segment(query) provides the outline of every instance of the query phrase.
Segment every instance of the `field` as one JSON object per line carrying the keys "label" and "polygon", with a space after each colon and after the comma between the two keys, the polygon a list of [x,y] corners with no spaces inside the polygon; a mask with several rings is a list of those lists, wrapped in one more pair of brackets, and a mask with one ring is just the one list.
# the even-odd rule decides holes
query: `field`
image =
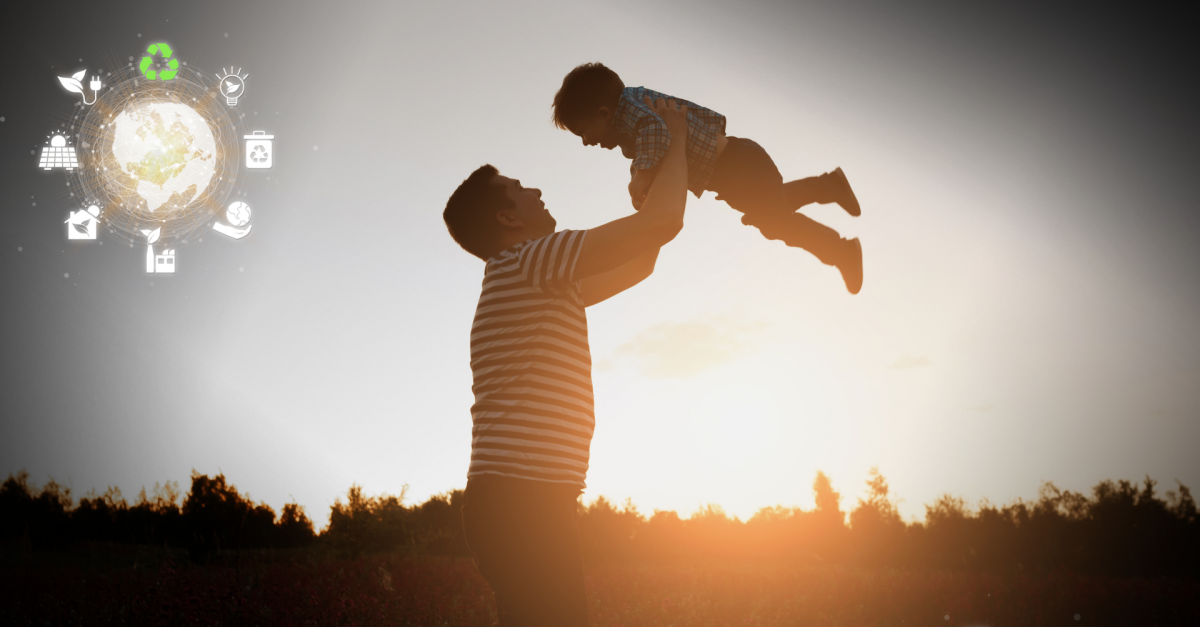
{"label": "field", "polygon": [[[388,555],[342,558],[318,551],[224,555],[215,563],[198,567],[187,562],[184,554],[134,547],[105,546],[69,553],[36,554],[6,563],[0,572],[0,623],[7,625],[421,625],[482,626],[494,624],[494,608],[486,585],[468,559]],[[1094,577],[1066,572],[999,575],[974,572],[868,570],[830,566],[753,562],[694,562],[670,564],[602,565],[589,568],[587,581],[593,625],[607,627],[710,625],[714,626],[1069,625],[1200,625],[1200,582],[1192,580]]]}

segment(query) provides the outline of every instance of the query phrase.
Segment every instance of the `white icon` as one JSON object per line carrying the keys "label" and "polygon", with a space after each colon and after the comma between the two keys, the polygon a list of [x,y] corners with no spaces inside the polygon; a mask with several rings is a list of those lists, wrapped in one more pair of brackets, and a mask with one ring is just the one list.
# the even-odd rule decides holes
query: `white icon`
{"label": "white icon", "polygon": [[147,238],[146,269],[146,273],[175,273],[175,257],[176,251],[172,249],[163,250],[161,254],[155,254],[154,245],[160,238],[161,227],[152,230],[140,229],[141,233]]}
{"label": "white icon", "polygon": [[227,208],[226,217],[228,221],[232,226],[217,222],[213,227],[215,231],[235,239],[240,239],[244,237],[251,231],[252,225],[248,225],[251,215],[251,211],[249,205],[242,201],[238,201],[233,203]]}
{"label": "white icon", "polygon": [[163,250],[163,253],[155,256],[155,272],[160,274],[165,273],[175,273],[175,249]]}
{"label": "white icon", "polygon": [[39,166],[45,170],[60,168],[71,170],[79,166],[74,147],[68,145],[65,135],[57,134],[52,137],[49,145],[42,148]]}
{"label": "white icon", "polygon": [[100,207],[93,205],[84,210],[80,210],[71,212],[69,218],[64,222],[69,225],[67,230],[68,240],[95,240],[97,236],[98,217],[100,213]]}
{"label": "white icon", "polygon": [[243,136],[247,141],[246,147],[247,151],[246,162],[246,167],[254,169],[266,169],[272,167],[273,157],[272,141],[275,136],[265,134],[265,131],[255,131],[250,135]]}
{"label": "white icon", "polygon": [[244,95],[245,86],[244,81],[248,78],[248,74],[242,75],[240,67],[236,72],[231,67],[228,71],[222,70],[225,74],[217,74],[219,91],[227,98],[227,104],[231,106],[236,106],[238,99]]}
{"label": "white icon", "polygon": [[92,101],[88,101],[81,82],[86,73],[86,68],[74,74],[70,77],[58,77],[61,83],[68,91],[81,94],[83,98],[83,104],[88,105],[94,104],[98,97],[98,93],[102,86],[101,79],[97,76],[89,81],[89,87],[94,93]]}

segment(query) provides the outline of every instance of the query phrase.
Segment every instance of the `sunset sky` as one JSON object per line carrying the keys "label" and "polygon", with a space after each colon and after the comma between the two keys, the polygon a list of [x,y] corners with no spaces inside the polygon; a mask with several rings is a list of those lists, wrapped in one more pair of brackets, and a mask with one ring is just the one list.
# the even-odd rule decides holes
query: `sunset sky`
{"label": "sunset sky", "polygon": [[[6,19],[1,40],[6,85],[0,95],[0,285],[5,320],[0,338],[0,474],[26,469],[38,486],[52,477],[80,496],[117,485],[131,501],[144,485],[222,471],[243,492],[276,508],[295,498],[322,527],[332,501],[357,482],[370,494],[408,492],[409,504],[464,485],[471,447],[469,333],[484,265],[454,245],[440,218],[446,199],[463,178],[484,162],[541,191],[560,228],[591,228],[629,213],[627,159],[590,147],[550,123],[550,104],[564,74],[580,62],[603,61],[625,80],[694,101],[728,116],[727,133],[759,141],[789,180],[843,167],[863,207],[859,219],[822,205],[808,214],[863,242],[865,279],[860,295],[847,295],[837,271],[739,224],[739,215],[709,195],[689,198],[685,229],[662,253],[654,276],[625,294],[589,309],[597,420],[585,498],[631,499],[644,513],[671,508],[685,515],[711,501],[744,520],[765,505],[813,507],[812,478],[822,469],[851,510],[877,464],[912,520],[942,493],[998,503],[1035,498],[1042,480],[1084,493],[1102,479],[1154,479],[1200,486],[1200,267],[1195,53],[1177,18],[962,7],[958,3],[604,2],[144,3],[67,13],[49,6],[23,24]],[[246,68],[245,125],[276,135],[276,166],[238,179],[254,211],[254,232],[241,242],[212,238],[180,248],[177,277],[145,275],[137,249],[66,241],[62,222],[73,206],[62,172],[42,172],[31,155],[73,111],[76,100],[55,77],[125,63],[153,41],[168,41],[193,68]]]}

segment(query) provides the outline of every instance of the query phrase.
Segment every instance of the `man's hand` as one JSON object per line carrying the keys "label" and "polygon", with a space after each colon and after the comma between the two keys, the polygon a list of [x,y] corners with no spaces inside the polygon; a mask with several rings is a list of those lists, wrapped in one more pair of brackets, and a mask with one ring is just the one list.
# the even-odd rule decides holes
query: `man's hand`
{"label": "man's hand", "polygon": [[628,188],[632,203],[635,210],[640,210],[651,184],[654,180],[657,168],[635,170]]}
{"label": "man's hand", "polygon": [[645,104],[653,110],[665,122],[673,143],[677,138],[686,141],[687,131],[687,114],[688,110],[686,105],[679,105],[677,108],[674,99],[668,102],[661,98],[652,103],[647,95],[644,99]]}
{"label": "man's hand", "polygon": [[[585,303],[599,302],[644,278],[652,269],[657,250],[672,239],[682,228],[687,196],[687,166],[684,152],[687,136],[686,106],[677,109],[675,101],[665,102],[661,98],[654,106],[654,111],[665,121],[672,138],[643,202],[640,211],[589,230],[576,264],[575,277],[584,280]],[[628,270],[601,282],[606,285],[589,289],[587,278],[624,266],[642,255],[649,263],[631,264]]]}
{"label": "man's hand", "polygon": [[[643,99],[647,106],[662,118],[668,129],[672,142],[678,137],[686,146],[687,124],[687,108],[684,104],[677,109],[674,100],[667,102],[660,98],[657,102],[652,102],[648,96]],[[645,200],[647,194],[657,174],[658,166],[650,168],[635,170],[628,188],[634,210],[640,210]]]}

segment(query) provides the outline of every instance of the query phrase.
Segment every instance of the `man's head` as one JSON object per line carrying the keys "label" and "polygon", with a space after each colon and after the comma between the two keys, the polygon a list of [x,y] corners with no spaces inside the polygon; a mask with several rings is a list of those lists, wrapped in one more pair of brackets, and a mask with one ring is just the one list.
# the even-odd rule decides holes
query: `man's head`
{"label": "man's head", "polygon": [[463,249],[485,261],[515,244],[555,233],[556,221],[546,209],[539,189],[523,187],[520,181],[500,175],[494,166],[484,165],[473,172],[452,194],[443,213],[443,218],[452,237]]}
{"label": "man's head", "polygon": [[611,122],[624,86],[619,76],[600,62],[579,65],[566,75],[553,101],[553,121],[557,127],[571,132],[582,139],[585,146],[597,145],[610,150],[617,146],[617,139]]}

